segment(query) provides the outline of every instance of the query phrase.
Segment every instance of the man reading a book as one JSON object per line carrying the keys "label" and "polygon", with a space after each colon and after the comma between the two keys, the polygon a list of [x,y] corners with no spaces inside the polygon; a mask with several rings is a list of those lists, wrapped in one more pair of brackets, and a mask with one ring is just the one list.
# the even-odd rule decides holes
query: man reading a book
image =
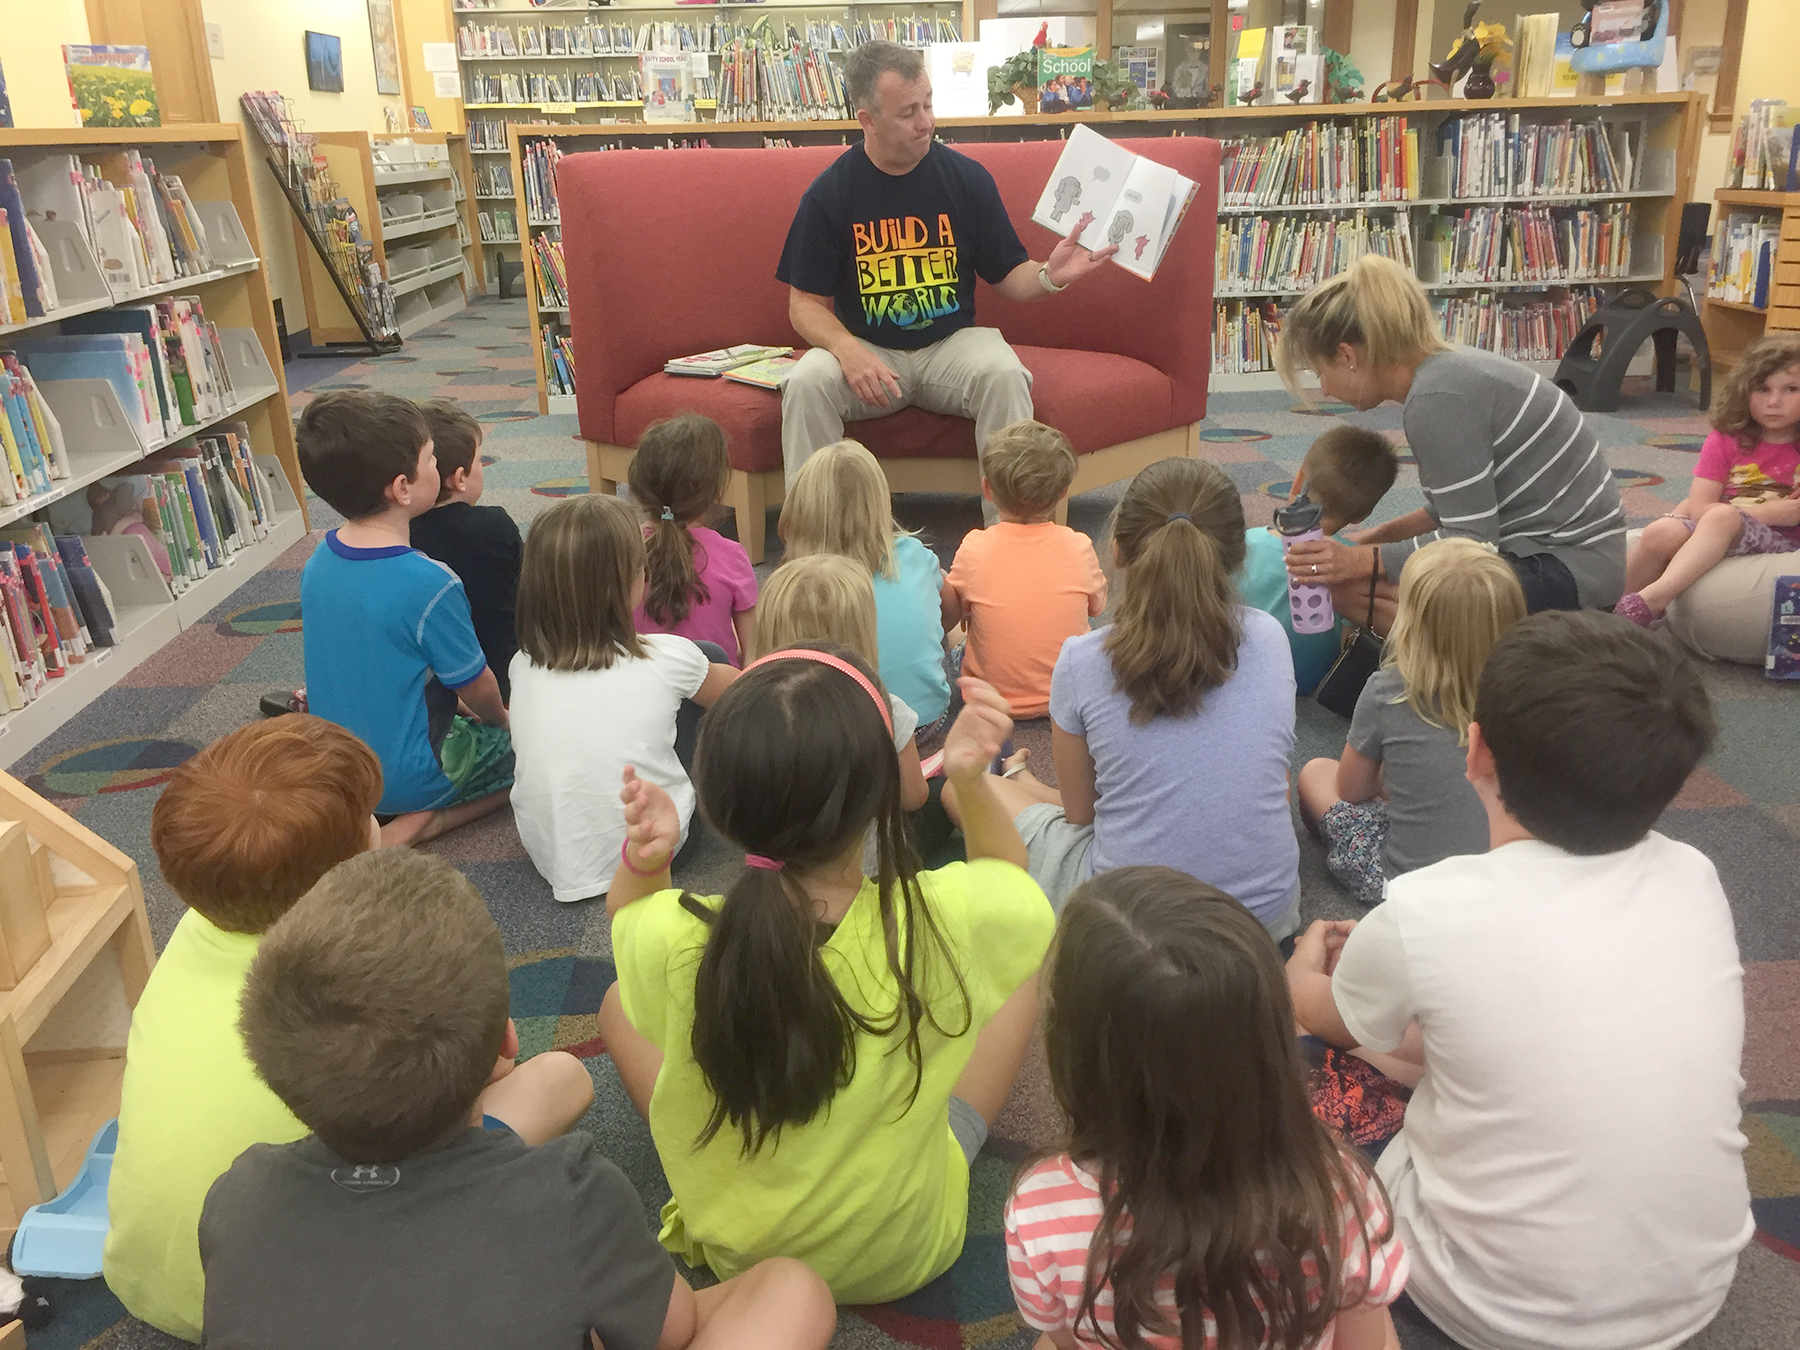
{"label": "man reading a book", "polygon": [[1101,267],[1117,248],[1088,251],[1071,236],[1059,242],[1045,263],[1031,260],[1010,221],[990,172],[971,159],[935,141],[931,86],[919,51],[879,40],[859,47],[845,63],[846,92],[865,135],[814,181],[800,202],[776,275],[790,287],[790,321],[810,350],[794,367],[783,390],[783,453],[788,480],[818,447],[843,439],[845,421],[879,417],[911,405],[974,420],[978,448],[1000,428],[1032,417],[1031,376],[997,329],[974,326],[974,294],[977,275],[1010,301],[1031,301],[1055,294]]}

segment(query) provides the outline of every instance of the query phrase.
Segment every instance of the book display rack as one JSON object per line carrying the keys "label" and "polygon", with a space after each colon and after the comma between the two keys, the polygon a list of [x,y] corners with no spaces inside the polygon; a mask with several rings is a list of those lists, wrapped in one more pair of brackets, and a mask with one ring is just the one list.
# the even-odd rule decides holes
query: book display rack
{"label": "book display rack", "polygon": [[[1194,319],[1213,324],[1215,388],[1274,387],[1273,352],[1284,305],[1366,252],[1384,252],[1418,270],[1449,338],[1525,360],[1553,363],[1601,300],[1601,286],[1634,283],[1672,291],[1681,205],[1691,194],[1703,112],[1696,94],[1643,94],[1588,101],[1553,98],[1062,115],[939,120],[944,142],[1060,138],[1078,120],[1109,136],[1209,135],[1223,143],[1214,314]],[[574,411],[572,369],[579,356],[569,345],[554,167],[564,153],[670,146],[727,147],[849,143],[861,133],[854,121],[799,121],[688,125],[506,125],[515,195],[510,217],[527,243],[525,277],[543,411]]]}
{"label": "book display rack", "polygon": [[12,763],[303,537],[307,521],[271,298],[252,206],[251,160],[239,125],[186,124],[152,129],[0,129],[1,195],[19,194],[19,220],[34,267],[20,276],[24,317],[9,304],[0,332],[0,390],[6,421],[0,440],[0,766]]}
{"label": "book display rack", "polygon": [[1735,363],[1745,346],[1767,331],[1800,331],[1800,193],[1730,189],[1717,191],[1712,270],[1701,315],[1716,368],[1723,371]]}

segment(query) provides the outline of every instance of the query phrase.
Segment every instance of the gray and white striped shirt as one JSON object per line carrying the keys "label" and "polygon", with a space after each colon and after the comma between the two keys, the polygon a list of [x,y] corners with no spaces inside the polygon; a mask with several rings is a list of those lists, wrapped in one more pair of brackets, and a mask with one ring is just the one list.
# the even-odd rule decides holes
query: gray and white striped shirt
{"label": "gray and white striped shirt", "polygon": [[1396,580],[1409,554],[1439,537],[1460,536],[1487,542],[1516,557],[1550,552],[1570,569],[1583,607],[1610,607],[1622,594],[1625,572],[1625,516],[1610,468],[1581,412],[1552,381],[1513,361],[1483,351],[1461,348],[1427,358],[1416,370],[1402,419],[1427,505],[1440,529],[1381,549],[1386,574]]}

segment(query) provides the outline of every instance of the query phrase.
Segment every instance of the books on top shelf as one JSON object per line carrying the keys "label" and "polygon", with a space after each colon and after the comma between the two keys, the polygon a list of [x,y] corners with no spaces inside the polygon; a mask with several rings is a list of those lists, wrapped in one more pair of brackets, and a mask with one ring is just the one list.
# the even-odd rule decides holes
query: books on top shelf
{"label": "books on top shelf", "polygon": [[1391,218],[1369,217],[1361,209],[1346,217],[1228,217],[1220,220],[1215,270],[1217,295],[1301,291],[1346,269],[1360,257],[1372,253],[1395,259],[1412,271],[1415,262],[1409,210],[1401,207]]}
{"label": "books on top shelf", "polygon": [[540,342],[548,394],[555,396],[573,396],[575,392],[575,365],[571,338],[567,333],[559,333],[551,324],[543,324],[540,330]]}
{"label": "books on top shelf", "polygon": [[1795,135],[1800,123],[1800,108],[1778,99],[1760,99],[1751,101],[1749,112],[1739,120],[1733,134],[1726,174],[1726,187],[1742,190],[1800,191],[1800,136]]}
{"label": "books on top shelf", "polygon": [[1373,201],[1403,201],[1419,197],[1419,132],[1399,116],[1361,118],[1355,125],[1309,122],[1276,135],[1229,138],[1221,142],[1221,206],[1341,204],[1355,205]]}
{"label": "books on top shelf", "polygon": [[1711,269],[1707,294],[1714,299],[1766,308],[1775,254],[1779,246],[1781,220],[1778,215],[1734,212],[1725,216],[1715,229]]}
{"label": "books on top shelf", "polygon": [[1079,123],[1068,138],[1031,218],[1062,237],[1079,230],[1081,244],[1092,250],[1118,245],[1112,261],[1142,279],[1151,280],[1198,187],[1172,168],[1144,158]]}
{"label": "books on top shelf", "polygon": [[1641,121],[1531,123],[1517,114],[1490,113],[1453,117],[1441,124],[1438,131],[1439,152],[1450,161],[1450,194],[1457,198],[1515,196],[1571,196],[1639,190],[1646,125]]}
{"label": "books on top shelf", "polygon": [[789,346],[769,346],[758,344],[741,344],[683,357],[674,358],[665,363],[664,374],[709,378],[715,378],[741,367],[791,353],[793,349]]}
{"label": "books on top shelf", "polygon": [[1629,201],[1575,208],[1483,206],[1431,217],[1430,234],[1421,249],[1435,260],[1440,279],[1454,284],[1569,281],[1624,277],[1632,271],[1631,205]]}

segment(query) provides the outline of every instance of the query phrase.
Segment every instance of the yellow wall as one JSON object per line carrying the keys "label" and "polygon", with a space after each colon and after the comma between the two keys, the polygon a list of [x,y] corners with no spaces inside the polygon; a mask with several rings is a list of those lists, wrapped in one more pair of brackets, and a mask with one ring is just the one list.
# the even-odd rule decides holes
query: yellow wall
{"label": "yellow wall", "polygon": [[17,128],[79,126],[79,118],[72,105],[63,61],[62,44],[87,44],[90,34],[83,0],[5,0],[0,18],[0,60]]}
{"label": "yellow wall", "polygon": [[[287,0],[202,0],[205,20],[221,25],[225,57],[211,61],[221,119],[242,122],[239,96],[246,91],[278,91],[289,97],[304,131],[384,131],[386,105],[404,110],[403,97],[377,94],[366,0],[309,0],[303,5]],[[297,331],[307,326],[289,207],[266,165],[255,171],[256,213],[274,296],[282,301],[288,330]],[[341,38],[345,92],[339,93],[312,92],[307,85],[302,32],[309,29]]]}
{"label": "yellow wall", "polygon": [[460,98],[439,98],[433,93],[433,74],[424,68],[422,46],[429,42],[454,42],[455,26],[446,0],[395,0],[396,13],[401,31],[402,63],[411,104],[425,107],[433,131],[459,132],[467,128]]}

